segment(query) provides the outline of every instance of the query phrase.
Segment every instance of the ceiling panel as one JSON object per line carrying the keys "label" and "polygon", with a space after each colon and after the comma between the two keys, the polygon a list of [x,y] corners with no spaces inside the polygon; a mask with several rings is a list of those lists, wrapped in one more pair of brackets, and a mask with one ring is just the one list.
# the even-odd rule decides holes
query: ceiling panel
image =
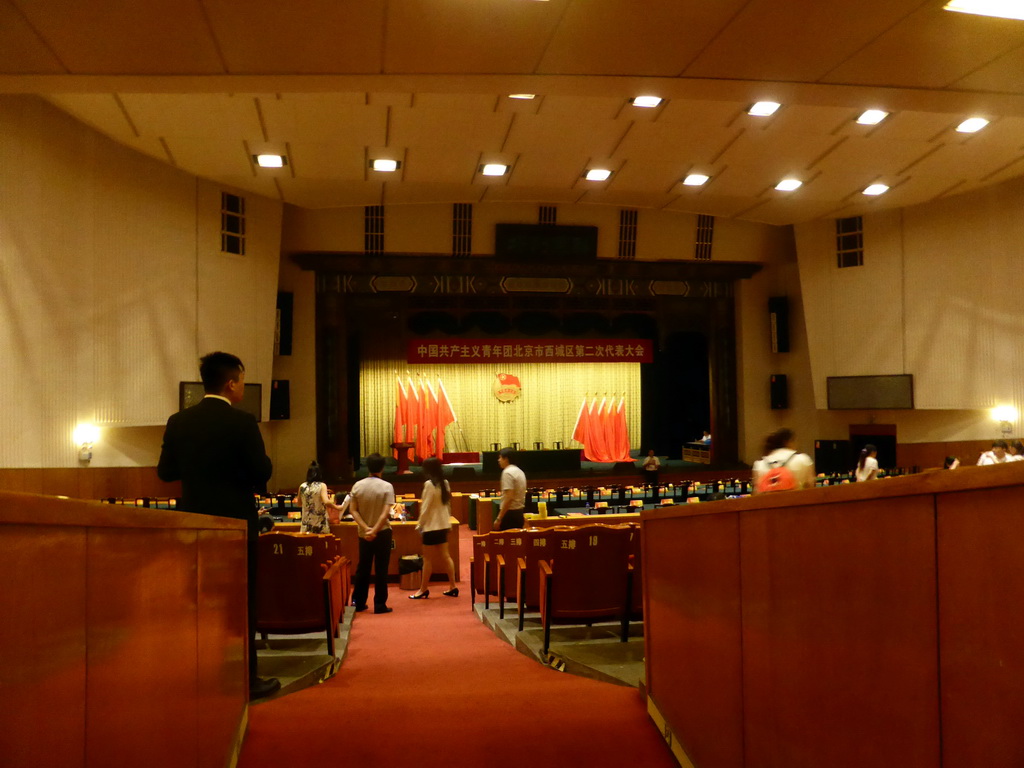
{"label": "ceiling panel", "polygon": [[[321,179],[335,178],[345,181],[363,181],[367,179],[366,155],[364,147],[355,145],[350,147],[333,143],[316,143],[296,142],[288,144],[288,158],[294,175],[306,178]],[[262,151],[257,147],[249,145],[254,154]]]}
{"label": "ceiling panel", "polygon": [[436,203],[473,202],[479,199],[485,190],[481,187],[465,184],[418,182],[398,184],[389,183],[385,185],[383,200],[384,204],[392,204],[396,205],[420,203],[426,200]]}
{"label": "ceiling panel", "polygon": [[137,138],[136,133],[119,105],[116,97],[112,94],[55,94],[46,97],[46,100],[90,126],[119,142],[131,142]]}
{"label": "ceiling panel", "polygon": [[120,94],[121,100],[130,119],[141,136],[170,136],[219,138],[232,137],[238,140],[247,139],[261,139],[263,134],[254,96],[243,94],[137,94]]}
{"label": "ceiling panel", "polygon": [[746,131],[730,145],[718,160],[732,168],[745,167],[762,170],[776,175],[797,174],[806,174],[817,158],[824,154],[838,141],[837,137],[826,135],[788,133],[784,135],[774,135],[758,131]]}
{"label": "ceiling panel", "polygon": [[579,202],[589,204],[595,204],[631,208],[661,208],[672,202],[676,196],[668,193],[645,192],[630,190],[623,190],[612,187],[600,190],[588,190]]}
{"label": "ceiling panel", "polygon": [[350,147],[381,146],[385,144],[388,112],[386,107],[365,106],[365,94],[286,94],[279,97],[259,97],[259,105],[269,140],[275,141],[335,143]]}
{"label": "ceiling panel", "polygon": [[662,124],[689,124],[712,128],[727,128],[750,104],[731,101],[716,101],[689,99],[670,99],[661,112],[658,122]]}
{"label": "ceiling panel", "polygon": [[940,88],[963,78],[979,67],[1024,44],[1024,23],[944,11],[939,3],[928,3],[867,46],[830,71],[821,81],[832,83],[862,83],[901,87]]}
{"label": "ceiling panel", "polygon": [[0,0],[0,30],[3,30],[0,48],[0,71],[23,74],[32,73],[59,74],[65,71],[60,61],[46,45],[20,12],[10,4],[9,0]]}
{"label": "ceiling panel", "polygon": [[973,90],[1013,93],[1019,91],[1024,70],[1024,45],[1015,48],[970,72],[960,79],[951,83],[951,87]]}
{"label": "ceiling panel", "polygon": [[610,120],[589,121],[581,118],[575,119],[570,115],[539,114],[534,116],[517,115],[504,146],[506,152],[525,154],[537,150],[546,151],[561,149],[574,156],[585,156],[607,158],[619,142],[629,126]]}
{"label": "ceiling panel", "polygon": [[925,142],[931,141],[960,122],[962,118],[954,115],[906,110],[893,112],[881,123],[875,126],[862,126],[853,122],[842,127],[840,131],[843,135],[858,136],[867,136],[885,141],[891,140]]}
{"label": "ceiling panel", "polygon": [[229,72],[236,74],[251,73],[314,74],[333,72],[374,73],[382,71],[381,57],[384,35],[384,0],[305,0],[285,3],[278,0],[203,0],[202,4]]}
{"label": "ceiling panel", "polygon": [[68,2],[64,0],[7,0],[16,6],[71,73],[82,74],[195,74],[224,72],[214,41],[209,32],[199,3],[183,3],[176,0],[90,0],[86,2]]}
{"label": "ceiling panel", "polygon": [[720,151],[729,136],[723,131],[692,124],[684,126],[656,124],[635,124],[616,149],[615,156],[643,162],[659,162],[672,167],[684,169],[696,163],[708,163]]}
{"label": "ceiling panel", "polygon": [[641,4],[633,0],[589,0],[569,4],[537,71],[548,74],[623,74],[673,77],[679,74],[700,51],[729,21],[746,0],[721,0],[717,2],[683,3],[676,0],[646,0]]}
{"label": "ceiling panel", "polygon": [[814,82],[919,5],[922,0],[867,0],[861,3],[835,3],[779,2],[775,0],[752,0],[684,72],[687,77],[722,77],[774,81]]}
{"label": "ceiling panel", "polygon": [[542,147],[520,155],[516,162],[510,185],[517,187],[532,187],[571,190],[585,169],[588,157],[582,154],[557,147]]}
{"label": "ceiling panel", "polygon": [[[215,178],[226,175],[245,176],[253,175],[253,161],[246,151],[244,142],[229,138],[175,136],[164,139],[177,167],[200,176]],[[284,176],[291,174],[288,168],[278,169],[260,169],[260,175]]]}
{"label": "ceiling panel", "polygon": [[549,2],[497,2],[493,0],[451,0],[441,3],[436,0],[402,0],[387,5],[387,31],[384,71],[390,73],[455,73],[476,72],[499,73],[528,73],[533,72],[568,0],[553,0]]}
{"label": "ceiling panel", "polygon": [[501,187],[489,187],[483,199],[488,202],[522,202],[556,204],[568,204],[576,201],[582,194],[578,191],[568,187],[558,188],[543,186],[524,186],[510,183],[509,185]]}

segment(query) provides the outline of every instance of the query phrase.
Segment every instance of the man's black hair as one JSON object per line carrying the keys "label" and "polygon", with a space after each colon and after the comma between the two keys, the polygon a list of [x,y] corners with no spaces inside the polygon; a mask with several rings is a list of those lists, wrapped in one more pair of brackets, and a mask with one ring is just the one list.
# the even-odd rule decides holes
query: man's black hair
{"label": "man's black hair", "polygon": [[517,453],[515,449],[506,447],[507,448],[502,448],[499,452],[499,457],[504,458],[511,464],[517,464]]}
{"label": "man's black hair", "polygon": [[386,463],[385,459],[380,453],[374,453],[367,456],[366,461],[367,471],[372,474],[376,474],[382,472]]}
{"label": "man's black hair", "polygon": [[237,356],[223,352],[213,352],[202,357],[200,361],[200,376],[206,393],[213,394],[221,393],[229,380],[238,380],[241,372],[245,370],[243,363]]}

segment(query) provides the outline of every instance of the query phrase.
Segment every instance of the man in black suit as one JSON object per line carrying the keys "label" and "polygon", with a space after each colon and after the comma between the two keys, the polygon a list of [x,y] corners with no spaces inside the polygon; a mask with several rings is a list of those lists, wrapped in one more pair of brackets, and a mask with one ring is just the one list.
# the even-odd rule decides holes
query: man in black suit
{"label": "man in black suit", "polygon": [[249,648],[250,700],[267,696],[281,688],[277,679],[258,679],[255,643],[256,575],[258,516],[255,494],[264,490],[273,470],[256,420],[252,415],[232,406],[244,399],[244,367],[239,357],[223,352],[212,352],[200,360],[200,374],[206,395],[198,404],[171,415],[167,422],[157,472],[163,481],[181,480],[182,486],[181,510],[234,518],[247,521]]}

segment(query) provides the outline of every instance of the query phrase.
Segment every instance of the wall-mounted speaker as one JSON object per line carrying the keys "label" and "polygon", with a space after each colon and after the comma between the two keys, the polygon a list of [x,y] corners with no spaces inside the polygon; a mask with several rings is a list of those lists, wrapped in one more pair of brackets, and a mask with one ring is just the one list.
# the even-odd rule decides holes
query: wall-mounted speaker
{"label": "wall-mounted speaker", "polygon": [[770,328],[771,348],[772,353],[786,353],[790,352],[789,329],[789,313],[788,298],[784,296],[768,298]]}
{"label": "wall-mounted speaker", "polygon": [[788,389],[787,376],[783,374],[772,374],[770,377],[770,405],[771,409],[786,409],[789,407],[788,398]]}
{"label": "wall-mounted speaker", "polygon": [[288,420],[290,417],[290,391],[289,380],[272,380],[271,384],[270,405],[270,411],[269,416],[270,420]]}

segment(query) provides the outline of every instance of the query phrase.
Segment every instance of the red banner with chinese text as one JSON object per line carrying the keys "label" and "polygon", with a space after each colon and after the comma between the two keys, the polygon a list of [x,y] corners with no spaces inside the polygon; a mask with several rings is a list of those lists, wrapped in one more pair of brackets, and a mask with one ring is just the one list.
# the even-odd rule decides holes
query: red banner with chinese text
{"label": "red banner with chinese text", "polygon": [[422,364],[539,363],[601,362],[606,363],[649,363],[653,361],[653,341],[646,339],[591,339],[569,340],[525,339],[498,339],[475,338],[443,340],[409,340],[407,350],[407,364]]}

